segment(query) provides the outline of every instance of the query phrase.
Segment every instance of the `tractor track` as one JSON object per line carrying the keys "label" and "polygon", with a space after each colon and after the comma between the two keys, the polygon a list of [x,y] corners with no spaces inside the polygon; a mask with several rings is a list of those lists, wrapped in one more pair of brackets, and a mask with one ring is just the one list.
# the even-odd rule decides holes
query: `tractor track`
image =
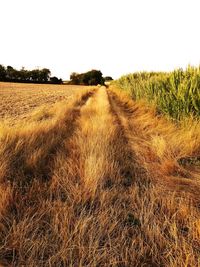
{"label": "tractor track", "polygon": [[[16,155],[8,169],[7,175],[1,179],[1,188],[3,190],[9,187],[11,188],[11,195],[8,200],[5,207],[0,215],[0,237],[1,235],[0,247],[4,245],[5,239],[4,232],[8,231],[9,232],[12,226],[12,222],[17,225],[28,216],[34,216],[41,205],[41,197],[47,201],[55,199],[54,193],[50,194],[49,193],[51,187],[52,179],[57,167],[57,157],[62,156],[67,160],[68,156],[70,159],[70,140],[74,135],[77,129],[77,122],[81,114],[81,110],[90,98],[97,92],[93,90],[83,94],[80,100],[74,103],[74,104],[64,115],[61,120],[58,120],[49,131],[44,132],[44,136],[40,137],[41,141],[37,146],[43,145],[47,142],[54,138],[57,140],[48,147],[48,151],[42,161],[31,168],[26,165],[26,156],[23,154],[26,148],[26,143]],[[18,266],[18,249],[7,249],[0,252],[0,262],[5,262],[14,266]],[[3,152],[9,154],[9,150]],[[59,135],[58,139],[55,138]],[[36,190],[34,194],[32,192]],[[26,265],[26,262],[22,263]]]}
{"label": "tractor track", "polygon": [[139,162],[132,146],[132,142],[131,138],[132,130],[129,120],[130,116],[132,116],[132,111],[123,106],[123,103],[121,103],[116,95],[112,92],[108,92],[108,97],[110,105],[110,110],[114,117],[117,130],[116,133],[116,139],[122,149],[121,153],[116,153],[117,157],[116,160],[118,161],[120,170],[122,177],[122,182],[125,187],[130,187],[134,182],[139,183],[143,187],[149,183],[149,179],[147,179],[146,170]]}
{"label": "tractor track", "polygon": [[[174,192],[177,197],[181,197],[185,192],[190,197],[194,205],[199,208],[200,207],[199,198],[200,191],[199,186],[199,182],[195,180],[189,172],[182,170],[184,171],[178,169],[178,174],[175,174],[168,177],[167,176],[163,179],[161,179],[162,173],[161,174],[158,165],[157,172],[151,172],[151,165],[149,169],[147,164],[146,168],[142,167],[143,163],[139,163],[139,157],[134,153],[134,149],[133,142],[138,142],[134,140],[138,133],[136,132],[136,136],[134,136],[134,124],[130,122],[134,120],[134,109],[130,109],[124,101],[123,103],[115,93],[111,91],[108,93],[109,97],[109,101],[111,105],[111,110],[116,118],[116,123],[118,124],[122,137],[120,138],[124,139],[124,144],[126,144],[126,149],[127,155],[131,155],[131,159],[128,166],[131,171],[133,177],[135,177],[140,186],[147,189],[150,184],[158,186],[162,189],[163,194],[166,194]],[[144,145],[143,150],[147,150],[151,151],[151,148]],[[122,157],[122,169],[124,162]],[[140,139],[140,143],[142,147],[142,144]]]}
{"label": "tractor track", "polygon": [[[26,143],[15,157],[11,165],[9,174],[1,181],[12,187],[6,206],[1,209],[2,205],[0,201],[0,265],[5,266],[67,266],[111,266],[115,267],[146,266],[168,266],[164,257],[158,258],[166,253],[166,245],[174,246],[174,236],[186,244],[188,240],[185,236],[189,230],[182,223],[177,221],[177,231],[183,231],[178,234],[171,232],[171,220],[179,210],[178,206],[170,210],[173,199],[172,194],[161,194],[160,185],[171,188],[169,181],[159,181],[159,168],[154,175],[149,167],[150,163],[145,161],[141,154],[148,154],[148,135],[142,135],[142,131],[135,128],[138,124],[134,117],[135,107],[129,106],[125,100],[112,91],[103,87],[88,92],[74,102],[52,127],[45,132],[36,145],[40,146],[55,139],[48,147],[46,155],[31,168],[26,165],[26,153],[23,158],[20,153],[26,151]],[[187,180],[177,178],[177,183],[179,187],[187,185]],[[190,246],[195,249],[198,245],[196,240]],[[183,205],[176,200],[176,205]]]}
{"label": "tractor track", "polygon": [[[19,185],[22,186],[31,182],[34,178],[39,179],[44,182],[49,180],[51,178],[54,168],[54,163],[56,158],[63,146],[63,143],[70,139],[74,134],[77,128],[77,121],[80,116],[82,107],[86,104],[89,98],[93,96],[95,92],[91,91],[83,95],[80,101],[76,102],[73,107],[68,110],[63,118],[63,119],[57,121],[53,127],[49,131],[45,133],[37,147],[42,146],[46,142],[45,137],[46,138],[45,134],[48,135],[47,140],[50,140],[59,135],[59,137],[52,145],[48,147],[48,152],[42,160],[42,168],[38,164],[39,169],[33,168],[26,167],[20,171],[20,175],[26,178],[25,184],[21,183],[23,181],[19,181]],[[13,160],[13,164],[10,169],[16,170],[20,169],[20,165],[22,165],[21,159],[22,160],[26,161],[26,157],[22,158],[20,154],[24,151],[22,150],[15,155],[15,159]],[[10,173],[6,179],[12,183],[12,181],[16,175],[16,171],[15,173]]]}

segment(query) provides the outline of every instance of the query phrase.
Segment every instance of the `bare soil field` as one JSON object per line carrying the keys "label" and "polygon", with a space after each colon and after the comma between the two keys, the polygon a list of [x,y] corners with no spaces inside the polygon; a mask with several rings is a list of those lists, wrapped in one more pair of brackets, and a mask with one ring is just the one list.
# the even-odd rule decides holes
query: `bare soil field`
{"label": "bare soil field", "polygon": [[66,100],[70,100],[73,94],[79,92],[77,91],[83,90],[88,87],[78,86],[60,85],[38,84],[11,83],[0,82],[0,121],[5,121],[9,124],[14,124],[18,121],[22,119],[26,119],[26,118],[31,116],[31,112],[38,108],[42,106],[51,106],[55,103],[59,101]]}
{"label": "bare soil field", "polygon": [[4,267],[26,266],[31,267],[146,267],[200,267],[200,165],[185,164],[182,159],[197,157],[200,153],[200,125],[198,121],[188,121],[186,125],[176,125],[161,116],[141,102],[135,102],[114,88],[89,88],[78,92],[70,101],[60,101],[54,106],[41,111],[39,118],[21,126],[6,129],[2,128],[0,132],[0,265]]}

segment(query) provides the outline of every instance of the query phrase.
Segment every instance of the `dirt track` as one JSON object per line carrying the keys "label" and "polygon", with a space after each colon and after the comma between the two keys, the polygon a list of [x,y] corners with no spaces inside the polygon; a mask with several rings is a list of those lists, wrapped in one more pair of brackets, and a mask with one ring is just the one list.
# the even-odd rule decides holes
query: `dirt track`
{"label": "dirt track", "polygon": [[[163,193],[162,186],[155,187],[158,175],[154,177],[153,173],[145,157],[144,151],[151,156],[150,163],[159,166],[159,162],[147,146],[148,136],[142,135],[139,129],[140,125],[134,124],[137,113],[137,107],[132,107],[113,92],[102,87],[84,93],[69,106],[62,106],[57,117],[40,122],[37,126],[30,129],[21,130],[14,135],[9,133],[2,142],[0,153],[1,164],[0,179],[2,197],[0,199],[0,263],[4,266],[68,266],[82,267],[105,266],[122,267],[143,266],[185,266],[184,257],[180,257],[189,241],[184,231],[179,233],[180,229],[186,229],[187,219],[184,212],[179,211],[185,210],[188,204],[187,199],[177,200],[175,194]],[[188,250],[192,251],[190,261],[196,266],[199,242],[196,237],[190,237],[192,241]],[[196,211],[191,209],[191,219]],[[178,264],[173,265],[172,259]],[[178,221],[173,221],[176,215]],[[182,176],[179,184],[183,183]],[[191,224],[196,224],[194,219]]]}

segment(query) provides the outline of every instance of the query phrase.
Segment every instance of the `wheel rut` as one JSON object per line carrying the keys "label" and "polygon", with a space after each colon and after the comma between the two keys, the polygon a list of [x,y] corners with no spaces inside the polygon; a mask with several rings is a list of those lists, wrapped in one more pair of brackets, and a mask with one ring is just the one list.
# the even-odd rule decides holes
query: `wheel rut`
{"label": "wheel rut", "polygon": [[[61,149],[62,149],[63,143],[70,139],[74,134],[77,128],[77,121],[80,115],[81,109],[94,94],[94,91],[92,91],[82,95],[80,100],[76,101],[73,106],[66,110],[62,116],[56,120],[54,124],[48,129],[37,133],[37,134],[31,145],[26,143],[26,139],[19,150],[13,156],[10,168],[11,171],[4,179],[11,182],[18,183],[19,181],[19,186],[28,185],[32,182],[33,179],[39,179],[44,182],[50,180],[54,167],[54,162]],[[26,146],[32,146],[34,150],[36,150],[43,146],[47,146],[47,151],[45,151],[45,155],[43,156],[41,164],[38,162],[31,168],[27,163],[28,152],[24,153],[27,149]],[[14,180],[16,176],[24,177],[25,180],[21,179],[18,181]],[[9,154],[9,146],[4,152],[5,154]],[[19,173],[16,173],[16,170],[19,170]],[[11,170],[15,170],[14,174]],[[15,139],[14,142],[18,142]]]}
{"label": "wheel rut", "polygon": [[[139,154],[143,151],[151,158],[151,148],[146,143],[150,137],[145,135],[141,132],[137,130],[135,132],[134,127],[138,127],[134,123],[134,108],[131,109],[126,103],[121,101],[117,95],[117,94],[111,91],[112,92],[108,92],[109,98],[111,105],[111,109],[116,118],[116,121],[120,128],[126,141],[123,143],[128,143],[126,151],[130,150],[132,155],[131,160],[129,166],[135,176],[133,175],[141,186],[141,188],[146,188],[147,190],[149,184],[155,185],[161,189],[162,194],[170,194],[173,192],[177,197],[181,197],[185,192],[191,200],[194,205],[198,207],[200,206],[199,201],[199,196],[200,192],[199,187],[199,182],[192,179],[189,173],[180,170],[177,174],[167,176],[167,175],[163,177],[162,170],[156,159],[157,169],[155,173],[155,164],[153,168],[150,166],[156,163],[154,161],[154,159],[149,159],[144,169],[143,163],[138,163],[141,161],[134,152],[134,142],[139,140],[138,146],[142,148]],[[140,134],[139,138],[133,134]],[[137,168],[134,170],[135,166]],[[185,177],[185,172],[187,175]],[[147,160],[145,157],[145,161]],[[162,164],[162,162],[159,163]]]}
{"label": "wheel rut", "polygon": [[[63,108],[63,112],[53,124],[48,128],[37,132],[37,135],[34,140],[35,142],[30,143],[31,136],[26,140],[23,139],[23,135],[18,137],[22,144],[20,149],[14,154],[10,164],[7,169],[7,172],[5,176],[1,178],[1,191],[9,192],[4,207],[0,212],[0,262],[5,262],[14,266],[19,266],[18,263],[23,264],[27,264],[27,262],[22,262],[18,261],[19,253],[19,248],[13,248],[9,243],[14,237],[12,235],[12,228],[19,225],[28,218],[34,217],[39,211],[42,205],[41,200],[49,202],[51,199],[55,198],[55,194],[51,193],[51,189],[52,179],[58,165],[59,158],[63,158],[63,162],[71,157],[70,152],[71,147],[70,142],[71,138],[74,136],[77,129],[77,122],[81,114],[81,110],[90,98],[94,96],[96,91],[92,90],[84,94],[68,109]],[[35,164],[31,166],[27,163],[27,159],[30,155],[25,152],[31,147],[33,152],[42,147],[46,149],[43,157],[38,159],[38,160]],[[14,139],[12,144],[4,151],[4,156],[11,154],[10,148],[14,150],[13,146],[16,142],[16,148],[17,146],[18,140]],[[42,215],[42,224],[48,219]],[[7,243],[7,247],[5,250],[4,247]],[[10,233],[8,238],[7,233]]]}
{"label": "wheel rut", "polygon": [[132,146],[132,128],[129,122],[129,118],[133,112],[121,106],[119,101],[116,95],[112,92],[108,92],[108,97],[110,105],[110,110],[113,115],[115,119],[116,129],[116,138],[117,142],[121,148],[121,153],[115,154],[117,155],[116,159],[119,164],[119,168],[122,176],[122,180],[125,187],[131,186],[134,183],[140,184],[142,188],[146,187],[149,182],[149,178],[147,178],[146,171],[144,167],[139,162]]}

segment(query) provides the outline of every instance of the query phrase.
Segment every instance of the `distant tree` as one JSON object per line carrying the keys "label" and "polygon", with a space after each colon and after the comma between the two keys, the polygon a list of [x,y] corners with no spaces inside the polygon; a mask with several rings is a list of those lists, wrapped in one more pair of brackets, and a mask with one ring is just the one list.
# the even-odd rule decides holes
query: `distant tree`
{"label": "distant tree", "polygon": [[2,65],[0,65],[0,81],[5,81],[6,79],[6,70],[4,66]]}
{"label": "distant tree", "polygon": [[50,77],[50,82],[54,84],[62,84],[63,83],[62,79],[58,79],[58,78],[54,76],[55,77]]}
{"label": "distant tree", "polygon": [[72,84],[74,84],[79,85],[80,83],[80,74],[76,73],[77,72],[72,72],[70,76],[71,85]]}
{"label": "distant tree", "polygon": [[45,68],[43,68],[43,69],[39,71],[39,81],[42,82],[46,82],[50,80],[51,71],[49,69]]}
{"label": "distant tree", "polygon": [[6,71],[6,76],[7,80],[12,81],[10,80],[15,80],[17,76],[16,71],[12,66],[7,66]]}
{"label": "distant tree", "polygon": [[91,85],[104,84],[104,79],[103,79],[101,71],[97,70],[92,70],[85,73],[77,74],[79,73],[73,72],[70,76],[71,84],[75,84],[80,85],[78,84],[85,85]]}
{"label": "distant tree", "polygon": [[39,82],[40,78],[40,70],[39,69],[35,69],[31,71],[30,72],[30,81],[35,82]]}
{"label": "distant tree", "polygon": [[14,69],[12,66],[7,66],[6,68],[2,65],[0,65],[0,81],[5,81],[20,82],[24,82],[43,83],[55,83],[60,84],[62,83],[62,79],[58,79],[57,77],[50,77],[51,73],[51,72],[49,69],[45,68],[41,69],[27,70],[23,67],[19,70]]}
{"label": "distant tree", "polygon": [[87,84],[89,85],[93,85],[104,84],[104,79],[103,79],[101,71],[96,70],[92,70],[88,72],[87,71],[86,76]]}
{"label": "distant tree", "polygon": [[72,72],[70,75],[70,80],[72,80],[76,78],[79,74],[75,72]]}
{"label": "distant tree", "polygon": [[30,81],[31,77],[31,72],[27,70],[26,71],[24,67],[22,67],[21,70],[18,71],[18,80],[23,82],[27,82]]}

